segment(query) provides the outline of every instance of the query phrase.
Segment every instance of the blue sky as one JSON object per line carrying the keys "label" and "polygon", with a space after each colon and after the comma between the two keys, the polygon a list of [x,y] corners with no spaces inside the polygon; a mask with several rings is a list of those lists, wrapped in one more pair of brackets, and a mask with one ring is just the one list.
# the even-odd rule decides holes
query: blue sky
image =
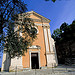
{"label": "blue sky", "polygon": [[2,49],[3,51],[3,48],[0,43],[0,69],[2,65],[2,63],[3,53]]}
{"label": "blue sky", "polygon": [[54,4],[51,0],[46,2],[45,0],[24,0],[24,1],[27,5],[28,11],[31,11],[32,10],[47,18],[51,20],[50,24],[51,28],[49,29],[51,29],[51,33],[53,33],[53,29],[54,31],[57,27],[58,29],[62,23],[65,22],[69,24],[71,24],[74,19],[75,21],[75,0],[57,0]]}
{"label": "blue sky", "polygon": [[0,69],[2,66],[2,62],[3,54],[4,53],[0,52]]}

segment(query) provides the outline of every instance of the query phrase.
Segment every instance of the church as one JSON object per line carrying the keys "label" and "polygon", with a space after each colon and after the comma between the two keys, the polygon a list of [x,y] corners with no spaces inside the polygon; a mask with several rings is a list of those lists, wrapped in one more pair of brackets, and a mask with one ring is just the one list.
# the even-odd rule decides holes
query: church
{"label": "church", "polygon": [[[37,39],[35,39],[35,40],[32,45],[32,46],[29,47],[27,51],[27,54],[25,51],[25,56],[22,56],[18,58],[19,57],[12,58],[10,63],[9,59],[6,58],[8,57],[7,53],[4,52],[3,57],[2,66],[2,70],[7,70],[9,66],[10,71],[11,70],[14,69],[17,65],[17,68],[24,69],[38,69],[50,67],[51,68],[52,67],[56,67],[58,64],[56,51],[55,46],[55,42],[53,38],[51,36],[50,27],[49,22],[50,24],[50,20],[39,14],[33,11],[29,11],[31,12],[25,12],[29,14],[29,18],[33,19],[35,26],[37,26]],[[8,64],[11,63],[10,65]]]}

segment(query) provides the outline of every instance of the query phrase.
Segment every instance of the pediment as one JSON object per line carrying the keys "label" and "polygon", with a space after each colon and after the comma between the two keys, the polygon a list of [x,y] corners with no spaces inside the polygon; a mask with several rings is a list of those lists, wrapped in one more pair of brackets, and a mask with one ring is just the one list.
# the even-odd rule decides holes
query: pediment
{"label": "pediment", "polygon": [[[30,15],[28,16],[33,19],[34,22],[42,22],[49,23],[50,21],[50,20],[39,14],[33,11],[29,11],[31,12],[27,12],[25,13]],[[23,12],[23,14],[24,14],[24,13]]]}
{"label": "pediment", "polygon": [[33,45],[28,48],[30,49],[40,49],[41,47],[37,45]]}

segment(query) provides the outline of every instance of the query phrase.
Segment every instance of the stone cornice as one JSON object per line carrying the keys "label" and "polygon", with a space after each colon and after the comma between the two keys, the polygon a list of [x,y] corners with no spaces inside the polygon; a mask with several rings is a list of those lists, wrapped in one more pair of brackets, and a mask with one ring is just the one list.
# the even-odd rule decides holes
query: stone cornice
{"label": "stone cornice", "polygon": [[37,45],[32,45],[32,46],[28,48],[30,49],[41,49],[41,47]]}
{"label": "stone cornice", "polygon": [[48,25],[44,25],[41,27],[49,29],[51,27]]}
{"label": "stone cornice", "polygon": [[39,22],[48,23],[50,22],[44,19],[43,20],[37,19],[33,19],[32,18],[33,22]]}
{"label": "stone cornice", "polygon": [[[25,15],[23,14],[30,16],[28,15],[32,15],[32,14],[40,18],[41,20],[36,19],[34,20],[35,22],[39,21],[40,22],[49,23],[50,21],[50,20],[39,14],[33,11],[29,11],[31,12],[22,13],[21,15]],[[20,15],[20,14],[19,13],[19,15]]]}
{"label": "stone cornice", "polygon": [[55,54],[55,52],[47,52],[46,54],[48,55],[49,54]]}

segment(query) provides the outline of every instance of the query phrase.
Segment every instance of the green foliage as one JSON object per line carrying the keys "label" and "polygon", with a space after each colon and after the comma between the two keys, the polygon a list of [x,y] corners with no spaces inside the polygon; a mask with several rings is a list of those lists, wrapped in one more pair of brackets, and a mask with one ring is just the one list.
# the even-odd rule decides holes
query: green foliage
{"label": "green foliage", "polygon": [[60,30],[65,31],[68,25],[68,24],[64,22],[60,27]]}
{"label": "green foliage", "polygon": [[[20,14],[23,13],[27,10],[26,5],[22,0],[0,0],[0,45],[4,45],[3,46],[7,53],[8,52],[10,56],[10,58],[16,57],[14,56],[19,56],[24,55],[24,52],[27,51],[28,46],[30,46],[36,37],[36,34],[37,30],[34,26],[34,24],[31,19],[28,18],[23,18],[23,21],[20,22],[18,19],[20,17],[16,14]],[[19,26],[19,30],[18,28],[17,31],[14,31],[14,27],[17,26],[15,27]],[[20,32],[24,33],[24,35],[25,37],[20,36],[19,33]],[[23,16],[25,17],[25,15]]]}
{"label": "green foliage", "polygon": [[[52,0],[54,2],[57,0]],[[49,0],[44,0],[47,1],[51,1]]]}
{"label": "green foliage", "polygon": [[55,41],[61,38],[60,34],[61,36],[61,30],[60,29],[56,29],[56,31],[55,29],[52,35],[52,36],[55,40]]}
{"label": "green foliage", "polygon": [[75,39],[75,21],[73,21],[72,24],[68,25],[67,23],[63,23],[60,27],[60,29],[53,30],[55,31],[53,32],[52,36],[56,42],[57,39],[59,39],[59,41],[63,42],[63,40],[66,41],[75,40],[74,37]]}
{"label": "green foliage", "polygon": [[44,1],[48,1],[50,0],[46,0]]}
{"label": "green foliage", "polygon": [[57,47],[56,51],[57,49],[58,59],[60,64],[65,63],[72,63],[72,58],[75,58],[75,53],[74,55],[75,51],[72,46],[74,45],[75,41],[75,20],[71,23],[73,24],[68,25],[68,24],[64,22],[60,27],[59,29],[54,30],[53,34],[52,35],[52,36],[56,42],[56,49]]}
{"label": "green foliage", "polygon": [[5,27],[7,27],[8,24],[6,23],[9,22],[10,18],[11,20],[11,16],[13,13],[13,11],[15,11],[14,14],[18,13],[16,14],[24,12],[27,10],[26,5],[22,0],[0,0],[0,44],[2,39],[1,35],[3,35],[3,31]]}
{"label": "green foliage", "polygon": [[[16,20],[15,23],[11,21],[9,21],[9,24],[7,28],[7,35],[5,41],[5,46],[4,46],[7,53],[8,51],[8,53],[10,57],[10,58],[14,58],[16,55],[18,57],[24,55],[27,50],[29,46],[31,46],[32,43],[36,37],[37,33],[36,35],[37,31],[37,29],[33,26],[35,26],[31,19],[29,18],[24,18],[23,21],[20,22],[20,21],[17,22]],[[18,28],[16,29],[18,30],[14,31],[13,27],[20,27]],[[23,36],[20,35],[20,31],[22,35],[23,33]]]}
{"label": "green foliage", "polygon": [[52,0],[54,2],[57,0]]}

